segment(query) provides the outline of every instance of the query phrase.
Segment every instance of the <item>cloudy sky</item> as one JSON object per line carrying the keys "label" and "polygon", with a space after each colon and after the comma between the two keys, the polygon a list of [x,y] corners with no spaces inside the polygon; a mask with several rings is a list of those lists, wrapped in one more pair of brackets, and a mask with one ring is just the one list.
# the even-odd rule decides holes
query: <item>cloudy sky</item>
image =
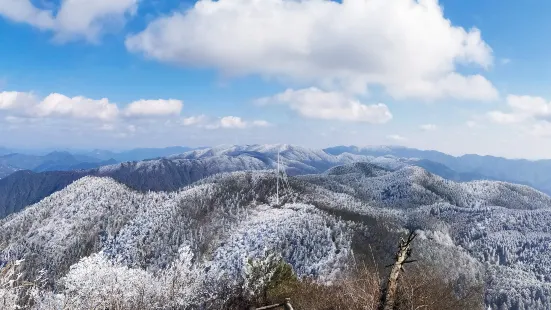
{"label": "cloudy sky", "polygon": [[551,1],[541,1],[536,4],[505,0],[341,0],[199,0],[0,0],[0,146],[22,148],[124,148],[180,145],[193,146],[257,143],[290,143],[313,147],[336,145],[401,145],[458,154],[471,153],[530,158],[551,158],[551,47],[549,38]]}

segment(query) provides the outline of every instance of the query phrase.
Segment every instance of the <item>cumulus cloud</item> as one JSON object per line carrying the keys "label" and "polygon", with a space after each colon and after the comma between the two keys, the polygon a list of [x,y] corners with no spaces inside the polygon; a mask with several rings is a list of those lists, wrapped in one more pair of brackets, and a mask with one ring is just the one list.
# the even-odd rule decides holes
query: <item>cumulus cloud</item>
{"label": "cumulus cloud", "polygon": [[548,103],[545,99],[540,97],[510,95],[506,97],[506,102],[509,107],[509,111],[505,112],[497,110],[489,112],[488,116],[491,121],[501,124],[506,124],[519,123],[541,119],[547,119],[551,117],[551,103]]}
{"label": "cumulus cloud", "polygon": [[231,116],[225,116],[227,117],[222,117],[219,122],[219,126],[222,128],[246,128],[248,124],[239,117]]}
{"label": "cumulus cloud", "polygon": [[298,90],[289,89],[284,92],[271,97],[259,98],[256,103],[264,105],[269,104],[283,104],[288,106],[293,110],[305,117],[318,119],[360,122],[364,122],[376,124],[386,123],[392,119],[392,115],[386,105],[381,103],[370,105],[363,104],[359,101],[339,92],[327,92],[314,87],[310,88]]}
{"label": "cumulus cloud", "polygon": [[64,95],[56,93],[53,93],[46,97],[30,110],[28,111],[31,116],[46,117],[67,117],[85,119],[97,119],[105,121],[110,121],[116,119],[119,113],[119,110],[116,104],[110,103],[107,98],[97,100],[86,98],[81,96],[70,98]]}
{"label": "cumulus cloud", "polygon": [[79,96],[71,98],[57,93],[53,93],[42,99],[38,99],[34,94],[31,93],[13,92],[0,92],[0,110],[12,112],[15,116],[38,117],[67,117],[89,119],[111,120],[117,117],[119,111],[117,105],[111,103],[106,99],[95,100]]}
{"label": "cumulus cloud", "polygon": [[499,94],[490,81],[480,75],[463,76],[456,73],[451,73],[442,76],[436,81],[413,80],[402,83],[395,84],[389,86],[390,90],[394,97],[403,99],[410,97],[423,98],[431,101],[442,98],[447,97],[469,100],[475,100],[490,101],[498,98]]}
{"label": "cumulus cloud", "polygon": [[127,38],[126,45],[129,50],[160,61],[189,66],[216,68],[226,75],[245,75],[254,74],[316,85],[320,88],[363,93],[372,85],[382,85],[393,97],[408,98],[434,99],[449,97],[473,100],[493,100],[499,95],[491,83],[481,75],[462,75],[456,72],[457,66],[466,65],[487,69],[493,64],[492,49],[483,41],[480,30],[473,28],[468,30],[454,25],[445,18],[437,0],[344,0],[340,2],[325,0],[305,0],[301,1],[281,0],[199,0],[192,8],[158,18],[150,23],[145,30]]}
{"label": "cumulus cloud", "polygon": [[267,121],[262,120],[246,121],[240,117],[232,116],[224,116],[226,117],[221,117],[218,121],[212,122],[207,125],[206,124],[206,128],[211,129],[220,129],[218,128],[227,129],[242,129],[256,127],[266,127],[270,125]]}
{"label": "cumulus cloud", "polygon": [[0,110],[12,110],[20,112],[30,107],[36,103],[36,98],[32,93],[28,93],[11,91],[5,91],[0,93]]}
{"label": "cumulus cloud", "polygon": [[103,32],[114,27],[119,27],[124,23],[126,16],[132,15],[136,12],[138,0],[62,0],[59,6],[54,10],[45,9],[35,6],[31,0],[0,0],[0,16],[16,22],[25,23],[43,30],[54,31],[56,40],[62,41],[71,40],[77,38],[83,38],[93,42],[97,41]]}
{"label": "cumulus cloud", "polygon": [[509,109],[506,111],[495,110],[487,113],[487,118],[494,123],[508,125],[515,124],[520,126],[528,133],[536,136],[545,137],[551,137],[551,102],[548,102],[545,98],[534,96],[528,96],[508,95],[506,101],[507,105]]}
{"label": "cumulus cloud", "polygon": [[31,93],[21,92],[0,92],[0,111],[8,112],[11,116],[15,116],[33,118],[59,118],[92,119],[108,122],[114,121],[123,117],[129,118],[164,117],[180,115],[183,105],[182,101],[173,99],[165,100],[161,99],[155,100],[141,100],[135,101],[129,104],[124,108],[120,108],[117,104],[110,102],[107,98],[97,99],[92,99],[81,96],[71,97],[56,93],[51,94],[42,99],[40,99]]}
{"label": "cumulus cloud", "polygon": [[192,126],[207,129],[244,129],[266,127],[273,126],[269,122],[262,120],[248,120],[235,116],[226,116],[218,118],[214,118],[203,115],[199,115],[179,118],[183,107],[183,102],[175,99],[139,100],[130,103],[123,108],[105,98],[96,100],[80,96],[70,98],[61,94],[53,93],[41,99],[31,93],[19,92],[0,92],[0,110],[5,121],[12,124],[25,122],[34,120],[63,119],[70,121],[86,120],[95,121],[90,123],[94,129],[105,132],[117,132],[126,136],[131,135],[137,131],[136,124],[143,125],[159,124],[159,119],[166,119],[165,124],[176,124],[182,126]]}
{"label": "cumulus cloud", "polygon": [[167,100],[141,100],[130,103],[125,109],[124,114],[129,117],[142,117],[161,116],[180,115],[183,107],[182,101],[173,99]]}
{"label": "cumulus cloud", "polygon": [[437,126],[433,124],[424,124],[420,126],[420,129],[426,131],[433,131],[437,129]]}
{"label": "cumulus cloud", "polygon": [[205,115],[198,115],[184,118],[180,121],[183,126],[193,126],[201,128],[210,129],[244,129],[258,127],[268,127],[272,125],[264,120],[260,120],[246,121],[240,117],[234,116],[227,116],[216,118],[212,118]]}

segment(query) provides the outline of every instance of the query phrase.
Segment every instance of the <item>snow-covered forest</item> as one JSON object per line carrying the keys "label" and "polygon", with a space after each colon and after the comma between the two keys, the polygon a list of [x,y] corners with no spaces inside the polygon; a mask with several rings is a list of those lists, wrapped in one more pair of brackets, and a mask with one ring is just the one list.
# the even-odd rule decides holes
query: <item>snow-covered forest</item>
{"label": "snow-covered forest", "polygon": [[306,276],[326,285],[335,283],[364,256],[382,265],[391,262],[396,240],[408,230],[418,231],[419,237],[415,245],[415,259],[443,273],[449,283],[485,284],[485,304],[492,309],[549,309],[551,305],[551,269],[547,265],[550,242],[551,198],[528,187],[500,182],[480,181],[457,183],[440,178],[422,169],[387,160],[376,163],[355,163],[330,169],[324,174],[289,177],[280,189],[280,204],[276,204],[276,173],[270,170],[226,173],[213,175],[174,192],[138,192],[107,177],[85,177],[39,202],[0,221],[0,265],[5,271],[0,289],[0,304],[8,308],[20,304],[36,309],[62,309],[119,307],[123,309],[154,308],[221,308],[237,289],[255,291],[247,276],[252,262],[264,262],[271,252],[284,260],[298,277]]}

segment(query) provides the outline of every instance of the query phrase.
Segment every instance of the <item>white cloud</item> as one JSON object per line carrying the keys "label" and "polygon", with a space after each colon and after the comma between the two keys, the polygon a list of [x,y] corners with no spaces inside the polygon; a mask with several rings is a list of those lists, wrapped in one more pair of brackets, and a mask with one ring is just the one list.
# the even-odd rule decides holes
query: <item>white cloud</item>
{"label": "white cloud", "polygon": [[305,117],[318,119],[363,122],[378,124],[385,123],[392,119],[392,115],[387,106],[381,103],[372,105],[366,105],[344,94],[337,92],[326,92],[316,88],[310,88],[306,89],[296,90],[289,89],[284,92],[271,97],[261,98],[256,101],[260,104],[283,104],[287,105],[293,110]]}
{"label": "white cloud", "polygon": [[498,98],[499,94],[490,81],[480,75],[463,76],[456,73],[451,73],[441,77],[436,81],[430,81],[414,80],[389,86],[392,94],[397,98],[406,98],[410,97],[423,98],[427,100],[435,100],[440,98],[447,97],[469,100],[477,100],[490,101]]}
{"label": "white cloud", "polygon": [[477,122],[471,120],[466,122],[466,126],[469,128],[476,128],[478,126]]}
{"label": "white cloud", "polygon": [[141,100],[130,103],[125,109],[124,114],[129,117],[154,117],[176,115],[180,115],[183,107],[182,101],[173,99],[165,100]]}
{"label": "white cloud", "polygon": [[110,102],[107,98],[97,99],[92,99],[81,96],[71,97],[56,93],[53,93],[42,99],[38,98],[33,93],[19,92],[0,92],[0,110],[13,116],[32,118],[58,118],[91,119],[107,122],[113,122],[123,117],[132,118],[151,118],[175,116],[180,115],[183,105],[182,101],[173,99],[143,100],[134,101],[122,109],[116,104]]}
{"label": "white cloud", "polygon": [[212,129],[242,129],[258,127],[268,127],[272,125],[264,120],[260,120],[246,121],[240,117],[234,116],[224,116],[214,120],[204,115],[200,115],[198,116],[193,116],[182,119],[181,124],[185,126],[193,126],[201,128]]}
{"label": "white cloud", "polygon": [[506,101],[508,107],[509,107],[508,111],[501,111],[497,110],[488,112],[487,116],[490,121],[497,124],[510,125],[514,124],[524,132],[539,137],[551,137],[551,103],[541,97],[529,96],[508,95]]}
{"label": "white cloud", "polygon": [[28,93],[11,91],[0,92],[0,110],[7,110],[22,111],[34,105],[37,99],[35,97],[32,93]]}
{"label": "white cloud", "polygon": [[521,114],[536,116],[547,116],[551,115],[551,104],[546,101],[545,99],[540,97],[524,96],[509,95],[507,98],[507,103],[512,109],[514,113]]}
{"label": "white cloud", "polygon": [[54,31],[56,40],[63,41],[81,38],[94,42],[98,40],[102,33],[112,28],[120,27],[124,22],[126,16],[134,14],[137,8],[138,0],[62,0],[60,6],[55,11],[36,7],[31,0],[0,0],[0,15],[8,19],[16,22],[25,23],[43,30]]}
{"label": "white cloud", "polygon": [[64,95],[56,93],[53,93],[45,98],[29,111],[30,115],[41,117],[67,117],[85,119],[97,119],[105,121],[111,121],[117,118],[119,113],[119,110],[116,104],[110,103],[107,98],[97,100],[86,98],[81,96],[70,98]]}
{"label": "white cloud", "polygon": [[151,127],[159,124],[159,118],[165,118],[165,125],[192,126],[207,129],[244,129],[266,127],[272,126],[269,122],[262,120],[246,120],[236,116],[226,116],[215,119],[210,118],[205,115],[201,115],[178,118],[173,118],[180,115],[183,105],[182,101],[173,99],[143,100],[134,101],[123,108],[105,98],[97,100],[79,96],[71,98],[54,92],[41,100],[32,93],[18,92],[0,92],[0,111],[4,120],[8,123],[13,124],[36,120],[65,119],[71,127],[84,119],[94,121],[81,123],[91,124],[87,128],[104,132],[113,132],[125,137],[130,136],[137,131],[137,125]]}
{"label": "white cloud", "polygon": [[240,117],[231,116],[228,116],[221,118],[219,124],[221,128],[245,128],[247,127],[247,123],[243,121]]}
{"label": "white cloud", "polygon": [[528,121],[533,121],[539,119],[546,119],[551,117],[551,103],[548,103],[545,99],[540,97],[526,96],[508,95],[506,101],[511,111],[506,112],[500,111],[492,111],[487,114],[490,120],[493,122],[501,124],[507,124],[520,123]]}
{"label": "white cloud", "polygon": [[128,49],[158,60],[183,65],[216,68],[226,75],[243,75],[256,74],[269,77],[275,77],[302,83],[312,83],[318,87],[355,92],[365,92],[369,85],[382,85],[392,96],[400,98],[411,97],[431,100],[446,97],[474,100],[491,100],[499,96],[492,84],[481,75],[464,76],[456,72],[457,65],[472,65],[485,69],[493,64],[492,50],[482,39],[480,31],[475,28],[469,30],[456,26],[444,17],[437,0],[344,0],[340,3],[327,0],[305,0],[301,1],[281,0],[200,0],[190,9],[158,18],[149,24],[143,32],[127,37],[126,44]]}
{"label": "white cloud", "polygon": [[57,93],[53,93],[41,100],[31,93],[17,92],[0,92],[0,110],[4,110],[18,116],[35,117],[67,117],[89,119],[111,120],[117,117],[119,111],[117,106],[111,103],[106,99],[95,100],[79,96],[71,98]]}
{"label": "white cloud", "polygon": [[507,58],[502,58],[501,60],[501,64],[505,65],[510,63],[511,61],[511,59]]}
{"label": "white cloud", "polygon": [[186,126],[190,126],[202,124],[207,120],[207,117],[204,115],[200,115],[198,116],[193,116],[185,118],[182,119],[182,125]]}
{"label": "white cloud", "polygon": [[388,135],[387,138],[393,140],[398,141],[402,141],[406,140],[406,138],[402,136],[395,134],[391,135]]}
{"label": "white cloud", "polygon": [[426,131],[433,131],[437,129],[437,126],[433,124],[424,124],[420,126],[420,129]]}

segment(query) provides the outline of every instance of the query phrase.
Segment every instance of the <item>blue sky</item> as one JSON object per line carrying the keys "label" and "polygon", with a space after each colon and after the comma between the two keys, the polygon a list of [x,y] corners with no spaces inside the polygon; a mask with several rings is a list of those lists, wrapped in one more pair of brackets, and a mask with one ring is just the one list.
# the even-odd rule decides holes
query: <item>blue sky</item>
{"label": "blue sky", "polygon": [[337,2],[306,0],[248,0],[190,1],[112,0],[84,1],[20,0],[17,8],[8,0],[0,1],[0,145],[18,148],[106,148],[159,147],[173,145],[201,146],[228,143],[290,143],[316,147],[344,144],[367,145],[394,144],[444,151],[453,154],[475,153],[528,158],[551,158],[551,76],[551,46],[547,37],[551,24],[547,16],[551,3],[528,4],[516,1],[356,0]]}

